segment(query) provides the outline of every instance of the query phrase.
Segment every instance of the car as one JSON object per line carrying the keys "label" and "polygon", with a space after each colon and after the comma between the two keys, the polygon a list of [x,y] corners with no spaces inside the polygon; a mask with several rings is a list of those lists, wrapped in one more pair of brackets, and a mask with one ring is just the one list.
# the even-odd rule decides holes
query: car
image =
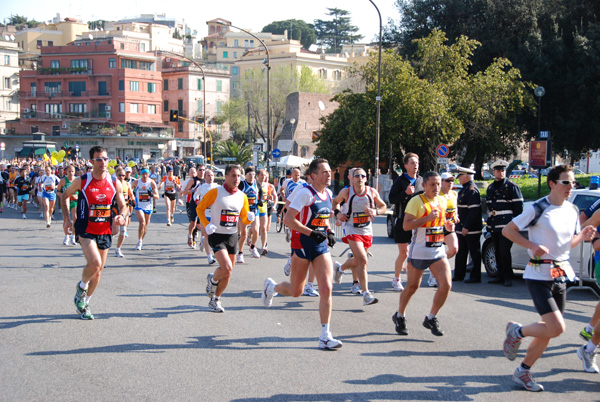
{"label": "car", "polygon": [[483,180],[494,180],[494,178],[493,174],[488,171],[482,171],[482,176]]}
{"label": "car", "polygon": [[212,169],[214,173],[215,177],[224,177],[225,173],[225,170],[222,168],[218,167],[214,165],[213,164]]}
{"label": "car", "polygon": [[158,163],[158,160],[155,158],[150,158],[146,160],[146,164],[149,165],[154,165]]}
{"label": "car", "polygon": [[[595,263],[590,242],[586,242],[579,245],[571,250],[570,259],[569,261],[575,272],[579,276],[585,281],[589,281],[591,286],[600,294],[600,287],[596,281],[594,269]],[[482,237],[482,261],[488,275],[493,278],[497,277],[497,270],[495,254],[495,248],[492,241],[490,233],[484,228],[484,234]],[[574,189],[569,200],[572,203],[581,211],[585,210],[597,200],[600,199],[600,190],[578,189]],[[517,244],[513,244],[511,251],[513,269],[520,270],[524,270],[530,259],[527,249]],[[527,230],[519,232],[527,238],[528,234]],[[534,203],[530,201],[525,203],[525,206]]]}

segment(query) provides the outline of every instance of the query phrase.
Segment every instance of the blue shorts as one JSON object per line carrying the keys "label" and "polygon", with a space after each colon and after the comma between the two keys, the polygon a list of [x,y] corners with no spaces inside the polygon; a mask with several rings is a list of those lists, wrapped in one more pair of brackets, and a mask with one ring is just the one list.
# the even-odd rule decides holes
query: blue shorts
{"label": "blue shorts", "polygon": [[329,253],[329,248],[326,241],[317,244],[316,242],[309,237],[301,234],[300,241],[303,247],[304,248],[298,249],[292,249],[292,253],[303,259],[310,261],[312,261],[321,255]]}
{"label": "blue shorts", "polygon": [[258,215],[259,217],[266,216],[267,216],[267,212],[259,212]]}
{"label": "blue shorts", "polygon": [[137,211],[141,211],[145,214],[147,215],[151,215],[153,211],[151,210],[146,210],[141,208],[135,207],[134,209]]}
{"label": "blue shorts", "polygon": [[444,257],[446,256],[434,259],[414,259],[408,258],[407,261],[408,262],[415,268],[421,270],[425,270],[431,266],[434,263],[447,257]]}
{"label": "blue shorts", "polygon": [[56,193],[52,192],[48,192],[44,191],[42,192],[42,196],[50,201],[55,201],[56,199]]}
{"label": "blue shorts", "polygon": [[17,195],[17,200],[18,202],[27,201],[29,200],[29,194],[25,194],[23,195]]}

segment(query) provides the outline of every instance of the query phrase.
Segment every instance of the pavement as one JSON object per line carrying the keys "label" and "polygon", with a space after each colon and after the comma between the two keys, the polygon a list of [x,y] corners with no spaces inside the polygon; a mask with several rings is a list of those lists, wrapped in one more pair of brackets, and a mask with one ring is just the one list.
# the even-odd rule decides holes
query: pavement
{"label": "pavement", "polygon": [[[438,317],[446,336],[436,337],[420,324],[429,310],[435,289],[427,287],[426,278],[407,309],[409,336],[397,336],[391,318],[398,306],[398,294],[392,291],[393,266],[398,247],[385,236],[385,217],[377,218],[369,271],[370,285],[380,303],[363,307],[361,297],[350,294],[351,274],[345,274],[342,285],[334,285],[331,333],[345,344],[336,352],[317,349],[320,330],[317,298],[276,296],[270,309],[263,307],[259,296],[266,277],[284,281],[283,267],[290,249],[282,234],[271,229],[268,256],[254,260],[246,250],[246,264],[236,266],[230,284],[221,300],[227,312],[220,314],[209,312],[204,279],[215,267],[209,267],[204,251],[188,249],[186,214],[176,214],[175,224],[167,228],[162,199],[158,203],[158,213],[152,217],[143,251],[135,251],[137,222],[133,220],[123,250],[125,258],[115,258],[111,252],[99,286],[90,303],[95,321],[81,321],[75,313],[73,298],[84,260],[79,246],[64,246],[60,215],[48,230],[32,206],[25,221],[18,212],[5,207],[0,217],[0,401],[69,401],[74,400],[109,401],[344,401],[433,400],[456,401],[557,400],[600,401],[600,375],[585,373],[575,351],[583,343],[577,335],[591,316],[598,301],[590,291],[570,291],[565,315],[567,330],[552,343],[532,371],[546,392],[533,394],[522,389],[511,381],[512,373],[523,358],[526,340],[516,361],[507,361],[502,351],[506,323],[511,320],[527,324],[538,320],[522,277],[516,277],[512,289],[490,284],[484,271],[482,284],[454,283],[452,293]],[[332,251],[335,260],[344,261],[348,247],[339,242]]]}

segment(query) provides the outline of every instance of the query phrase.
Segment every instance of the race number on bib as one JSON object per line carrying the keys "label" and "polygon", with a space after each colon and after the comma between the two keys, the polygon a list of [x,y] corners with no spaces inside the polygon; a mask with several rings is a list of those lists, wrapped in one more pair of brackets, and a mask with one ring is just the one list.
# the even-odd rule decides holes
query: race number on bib
{"label": "race number on bib", "polygon": [[323,228],[327,227],[330,215],[328,214],[318,214],[312,219],[310,223],[310,227],[315,228],[313,229]]}
{"label": "race number on bib", "polygon": [[223,209],[222,211],[221,209],[220,220],[220,225],[224,227],[235,227],[239,218],[239,212],[236,211]]}
{"label": "race number on bib", "polygon": [[366,213],[362,212],[354,212],[353,215],[353,226],[356,228],[362,228],[367,227],[370,223],[370,219],[368,215]]}
{"label": "race number on bib", "polygon": [[443,227],[439,226],[439,227],[426,228],[425,243],[426,247],[434,248],[439,247],[443,245],[444,238]]}
{"label": "race number on bib", "polygon": [[91,204],[89,214],[89,222],[106,222],[110,221],[111,210],[110,209],[110,205]]}

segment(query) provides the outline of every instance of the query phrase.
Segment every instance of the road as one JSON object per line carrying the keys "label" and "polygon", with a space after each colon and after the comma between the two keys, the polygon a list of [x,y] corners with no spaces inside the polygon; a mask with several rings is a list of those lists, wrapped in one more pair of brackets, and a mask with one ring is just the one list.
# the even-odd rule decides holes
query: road
{"label": "road", "polygon": [[[246,254],[246,264],[236,266],[230,285],[222,299],[225,314],[210,313],[204,289],[206,273],[210,272],[204,252],[186,247],[186,216],[178,213],[175,225],[167,228],[163,205],[159,203],[159,213],[152,217],[143,252],[134,252],[137,222],[133,222],[123,250],[125,259],[110,256],[99,287],[90,302],[95,321],[81,321],[74,313],[73,296],[84,262],[80,248],[64,246],[60,219],[47,230],[33,207],[24,221],[16,211],[6,208],[1,216],[0,350],[0,401],[70,400],[285,401],[475,400],[495,401],[516,400],[566,400],[591,401],[600,399],[600,375],[584,373],[575,349],[582,343],[576,335],[591,316],[597,301],[589,291],[570,292],[566,313],[567,331],[553,342],[532,371],[547,390],[541,395],[528,393],[512,383],[511,376],[524,353],[514,362],[507,361],[502,352],[505,324],[510,320],[528,323],[538,318],[521,277],[511,289],[487,284],[485,271],[482,284],[456,284],[439,318],[445,337],[435,337],[421,325],[435,290],[424,285],[413,298],[407,312],[410,336],[396,336],[391,318],[398,305],[398,294],[390,290],[397,247],[385,235],[385,218],[378,218],[375,227],[376,238],[370,265],[371,288],[381,302],[364,308],[361,297],[350,294],[351,278],[347,273],[341,285],[335,285],[331,332],[345,343],[342,349],[328,352],[317,349],[319,331],[318,298],[277,296],[270,310],[261,305],[260,293],[265,277],[284,280],[283,267],[289,248],[282,234],[271,233],[269,256],[256,261]],[[333,250],[334,258],[343,261],[347,247],[340,243]]]}

